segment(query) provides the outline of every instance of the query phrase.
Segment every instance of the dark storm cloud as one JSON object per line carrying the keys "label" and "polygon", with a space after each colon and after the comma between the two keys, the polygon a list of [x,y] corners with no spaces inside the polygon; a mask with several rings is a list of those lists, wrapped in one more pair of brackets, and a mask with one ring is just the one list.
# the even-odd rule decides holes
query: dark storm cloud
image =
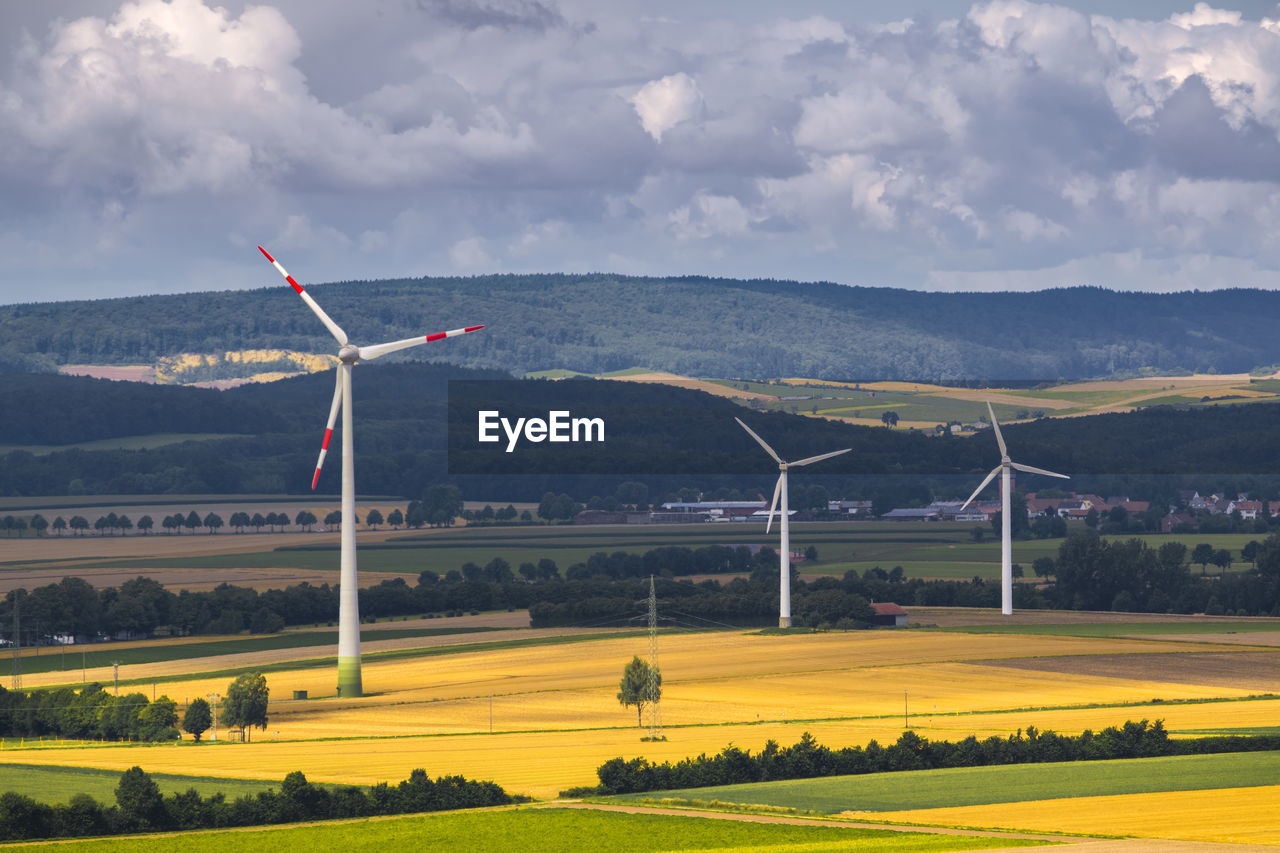
{"label": "dark storm cloud", "polygon": [[125,0],[44,20],[0,7],[11,55],[0,66],[0,188],[9,202],[0,213],[0,267],[15,299],[41,280],[84,294],[86,269],[137,290],[262,285],[253,245],[266,242],[311,259],[317,276],[332,278],[474,271],[581,269],[811,278],[913,286],[984,288],[1039,287],[1083,281],[1154,289],[1271,283],[1280,255],[1271,238],[1280,222],[1280,194],[1274,169],[1280,125],[1280,24],[1203,5],[1175,4],[1154,19],[1113,18],[1048,3],[996,0],[914,20],[859,22],[845,5],[827,15],[733,7],[506,0],[279,0],[275,5],[191,0]]}

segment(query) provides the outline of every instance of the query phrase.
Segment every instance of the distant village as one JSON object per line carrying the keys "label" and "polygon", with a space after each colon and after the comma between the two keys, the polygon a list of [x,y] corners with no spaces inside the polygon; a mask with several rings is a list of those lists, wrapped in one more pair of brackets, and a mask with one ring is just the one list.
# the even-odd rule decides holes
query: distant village
{"label": "distant village", "polygon": [[[770,514],[769,502],[762,499],[753,501],[680,501],[663,503],[651,510],[583,510],[574,519],[575,524],[727,523],[764,522]],[[871,520],[905,522],[957,522],[990,523],[1002,511],[999,498],[991,500],[975,500],[967,506],[960,500],[934,501],[927,506],[894,508],[876,516],[871,500],[830,500],[824,511],[790,509],[789,518],[800,521]],[[1150,517],[1152,501],[1131,500],[1128,496],[1105,497],[1089,493],[1056,493],[1048,498],[1032,492],[1025,495],[1027,514],[1030,519],[1057,517],[1067,521],[1122,521],[1140,516]],[[1205,496],[1196,491],[1179,492],[1179,505],[1164,508],[1158,519],[1161,533],[1198,531],[1203,516],[1227,516],[1246,521],[1280,516],[1280,501],[1251,500],[1245,495],[1230,498],[1220,493]]]}

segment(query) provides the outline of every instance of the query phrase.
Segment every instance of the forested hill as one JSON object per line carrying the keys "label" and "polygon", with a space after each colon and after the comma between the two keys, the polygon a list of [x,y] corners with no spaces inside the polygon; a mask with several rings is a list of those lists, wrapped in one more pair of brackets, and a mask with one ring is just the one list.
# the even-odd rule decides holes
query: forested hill
{"label": "forested hill", "polygon": [[[431,482],[458,481],[468,498],[536,501],[545,491],[568,492],[580,500],[612,492],[622,480],[642,480],[654,494],[686,486],[712,490],[721,486],[770,492],[777,468],[733,421],[740,416],[788,458],[801,458],[846,446],[853,451],[794,474],[792,487],[830,477],[850,496],[869,496],[891,505],[965,496],[1000,459],[989,432],[965,438],[858,426],[778,412],[753,412],[721,397],[671,386],[597,380],[494,382],[504,374],[450,366],[376,363],[355,368],[356,449],[362,492],[418,498]],[[129,450],[88,450],[74,447],[38,455],[21,448],[0,455],[0,496],[80,494],[252,494],[308,491],[332,394],[334,373],[328,372],[220,392],[58,376],[9,376],[0,388],[0,445],[31,443],[42,423],[57,424],[61,440],[81,442],[120,435],[122,423],[146,433],[192,433],[194,441]],[[1280,496],[1280,404],[1202,406],[1185,411],[1159,406],[1133,413],[1006,424],[1005,435],[1016,459],[1074,476],[1069,487],[1104,494],[1162,495],[1174,488],[1225,489]],[[479,445],[475,412],[483,407],[513,418],[569,409],[576,416],[599,417],[608,425],[606,444],[525,444],[510,454],[503,443]],[[320,480],[320,493],[337,491],[340,467],[332,456]],[[1037,488],[1032,477],[1019,485]]]}
{"label": "forested hill", "polygon": [[[1280,363],[1280,292],[1245,290],[1159,294],[1122,293],[1086,287],[1028,293],[946,294],[787,281],[546,274],[346,282],[312,286],[309,290],[357,342],[376,342],[473,324],[489,324],[483,333],[412,351],[412,357],[518,372],[563,368],[595,373],[640,366],[685,374],[730,377],[802,376],[833,379],[1064,379],[1151,368],[1161,372],[1239,372]],[[276,347],[330,353],[334,342],[286,285],[262,289],[0,307],[0,369],[47,370],[70,363],[148,363],[161,355]]]}

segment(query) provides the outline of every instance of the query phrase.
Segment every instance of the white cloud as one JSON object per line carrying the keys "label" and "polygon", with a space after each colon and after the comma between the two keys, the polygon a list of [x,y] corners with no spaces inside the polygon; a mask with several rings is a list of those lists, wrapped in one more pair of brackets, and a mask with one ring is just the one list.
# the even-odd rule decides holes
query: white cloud
{"label": "white cloud", "polygon": [[645,131],[657,141],[661,142],[663,134],[680,123],[696,116],[702,107],[702,95],[695,81],[682,71],[647,83],[632,97],[631,101]]}

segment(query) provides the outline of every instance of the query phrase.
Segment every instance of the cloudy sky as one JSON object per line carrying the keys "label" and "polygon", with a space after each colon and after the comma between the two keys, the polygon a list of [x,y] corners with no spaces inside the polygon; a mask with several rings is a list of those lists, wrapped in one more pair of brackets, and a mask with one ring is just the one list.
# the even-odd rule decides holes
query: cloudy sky
{"label": "cloudy sky", "polygon": [[302,281],[506,272],[599,271],[785,278],[946,290],[1034,289],[1079,283],[1149,291],[1280,286],[1280,13],[1274,2],[1237,2],[1228,7],[1158,0],[792,2],[523,0],[281,0],[261,4],[190,0],[46,0],[0,3],[0,303],[278,285],[254,246],[262,242]]}

